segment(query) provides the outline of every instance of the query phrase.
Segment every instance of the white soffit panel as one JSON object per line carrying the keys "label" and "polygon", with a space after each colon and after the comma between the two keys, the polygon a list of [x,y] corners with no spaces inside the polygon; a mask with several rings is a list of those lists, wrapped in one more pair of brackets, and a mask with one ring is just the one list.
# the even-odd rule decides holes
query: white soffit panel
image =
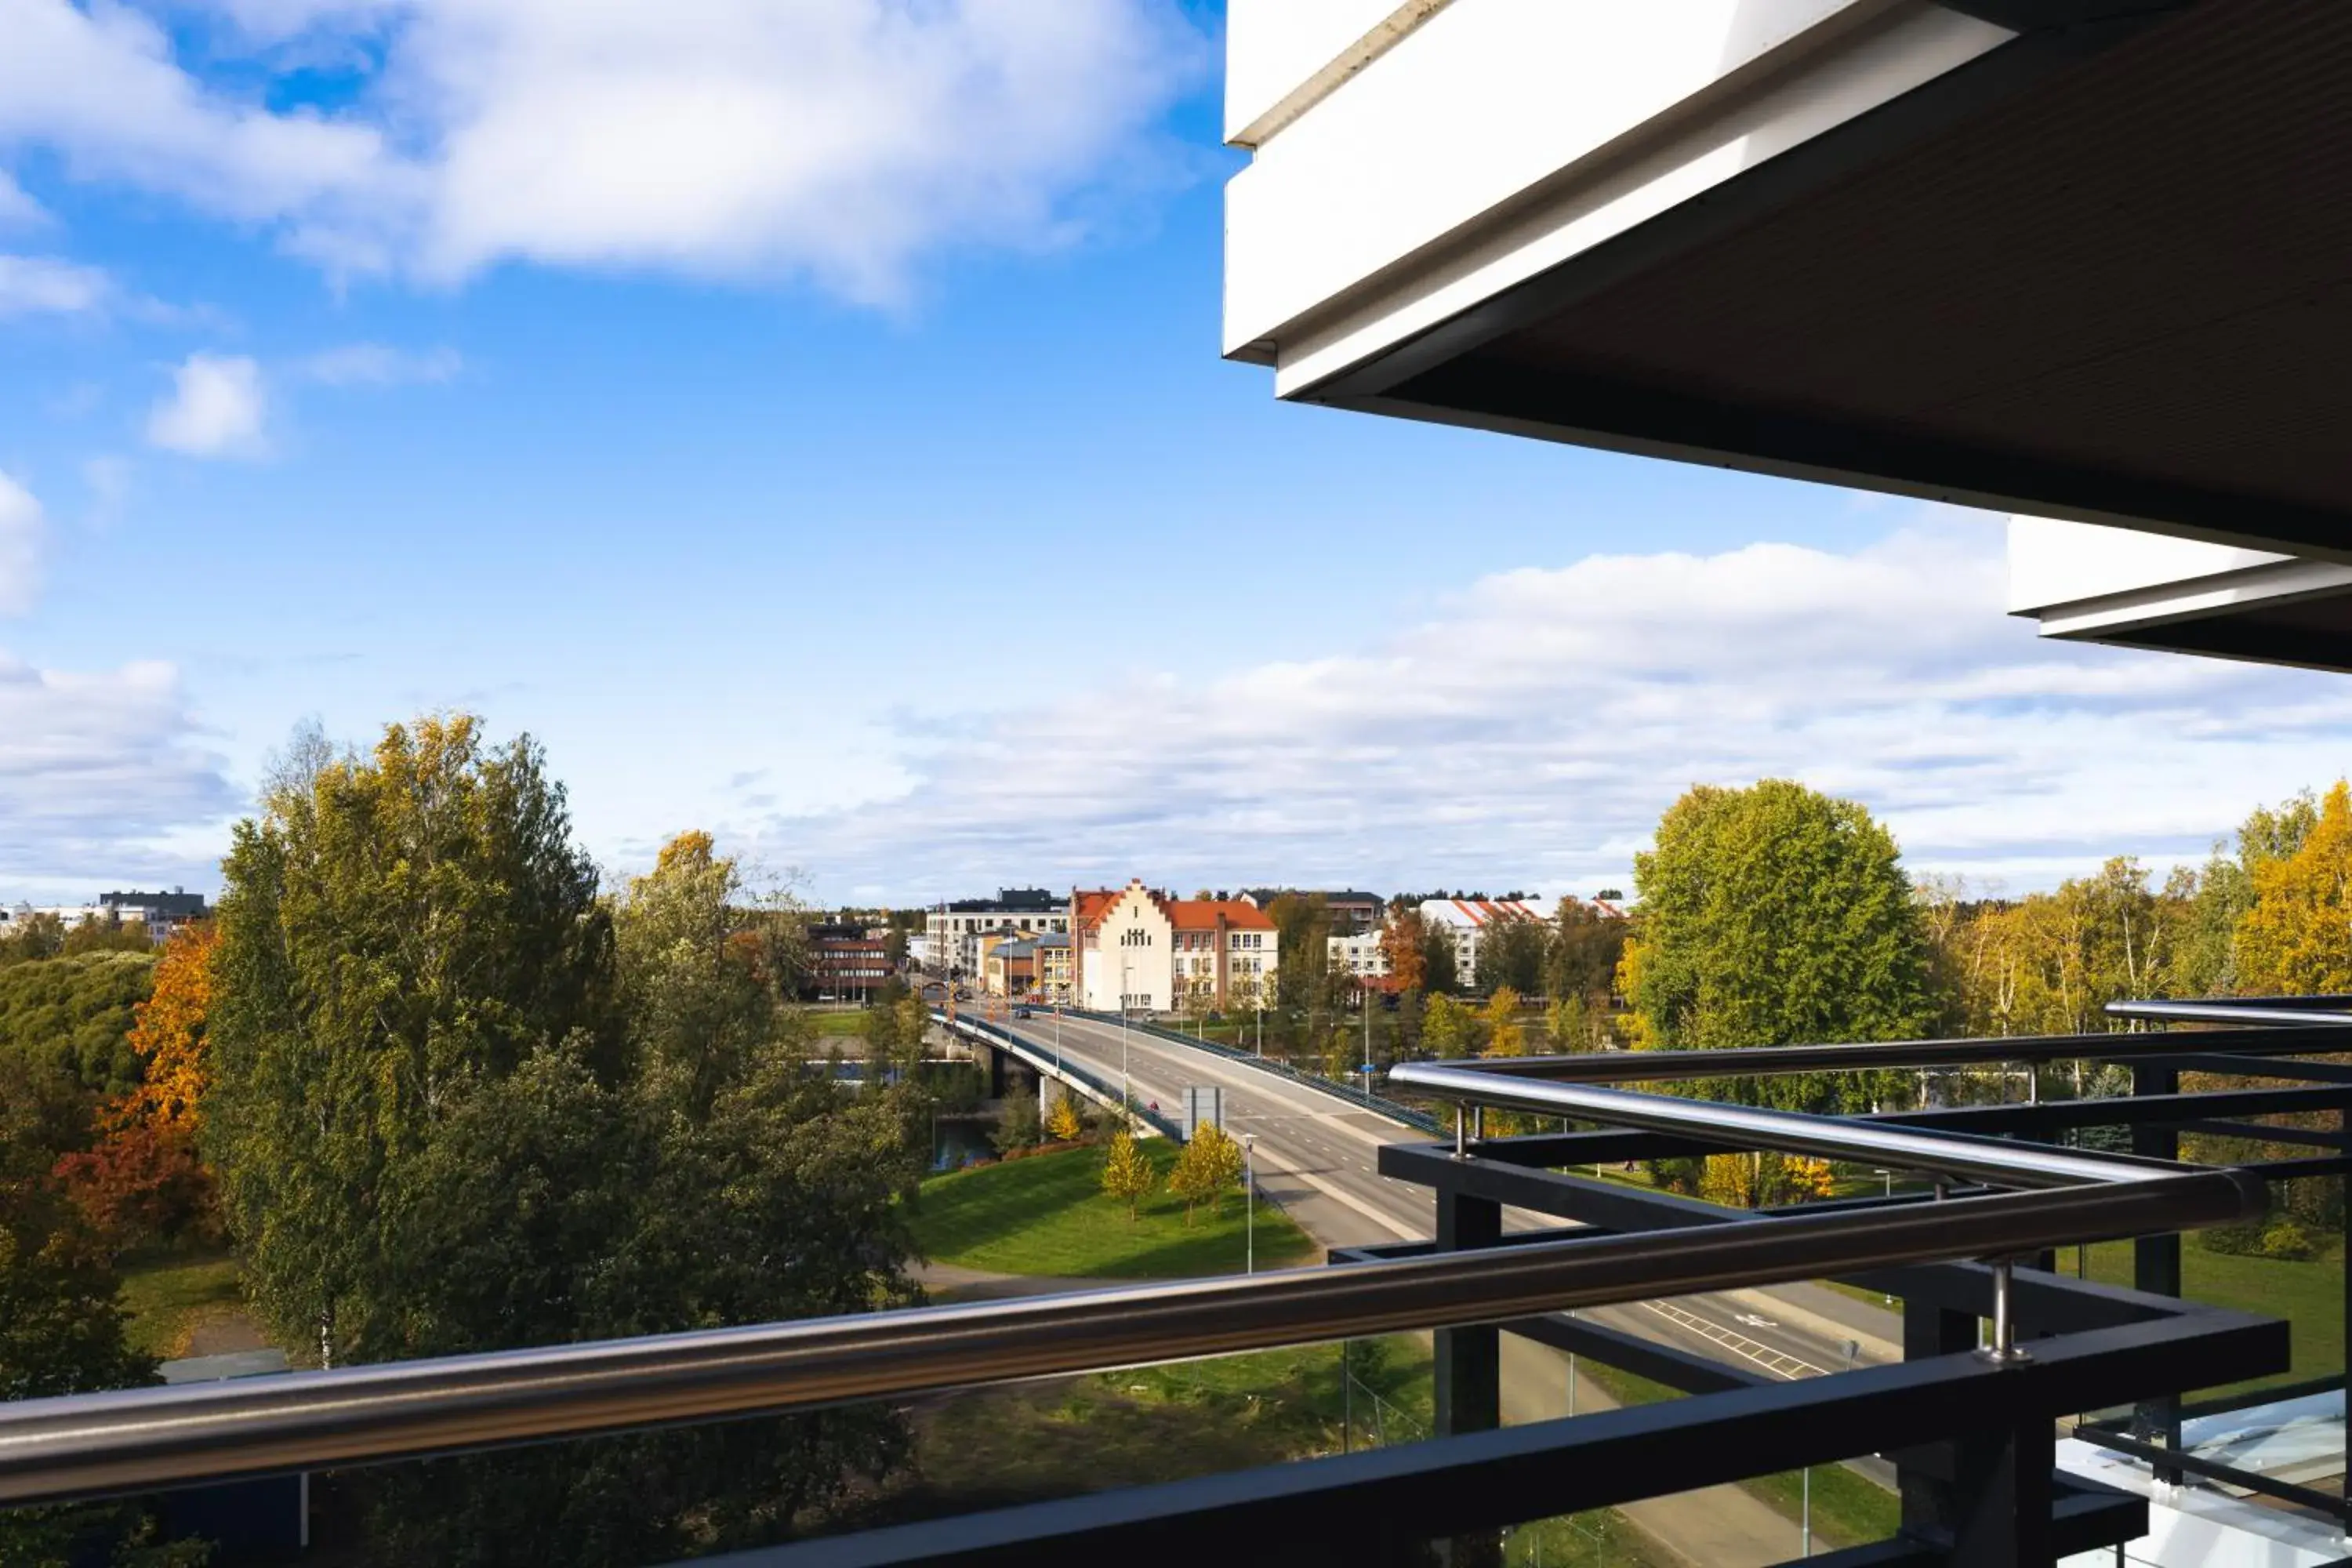
{"label": "white soffit panel", "polygon": [[2010,611],[2038,619],[2042,635],[2062,637],[2120,637],[2134,630],[2352,589],[2352,566],[2089,523],[2022,516],[2011,518],[2009,529]]}
{"label": "white soffit panel", "polygon": [[2007,41],[2012,33],[1917,0],[1682,0],[1671,6],[1624,6],[1600,0],[1457,0],[1269,142],[1228,187],[1226,352],[1278,344],[1277,393],[1288,395]]}

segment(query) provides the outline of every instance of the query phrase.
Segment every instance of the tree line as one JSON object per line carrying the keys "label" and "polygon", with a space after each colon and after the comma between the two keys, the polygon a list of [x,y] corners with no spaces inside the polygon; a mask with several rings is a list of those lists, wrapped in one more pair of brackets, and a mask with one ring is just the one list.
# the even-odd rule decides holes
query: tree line
{"label": "tree line", "polygon": [[[329,1366],[861,1311],[915,1302],[906,1205],[929,1157],[919,1030],[875,1029],[887,1060],[855,1092],[827,1072],[795,991],[799,910],[753,891],[705,833],[678,835],[646,874],[608,889],[573,836],[564,793],[528,738],[495,747],[464,716],[392,726],[366,754],[298,743],[233,837],[215,921],[168,947],[126,1030],[134,1072],[78,1049],[0,1051],[0,1396],[68,1393],[144,1381],[154,1363],[130,1351],[110,1261],[133,1241],[215,1231],[236,1251],[252,1313],[299,1363]],[[782,1539],[857,1481],[900,1462],[908,1432],[894,1411],[857,1407],[351,1472],[336,1487],[373,1561],[635,1563]],[[154,1542],[152,1515],[121,1509],[0,1515],[0,1561],[194,1561],[192,1544]]]}

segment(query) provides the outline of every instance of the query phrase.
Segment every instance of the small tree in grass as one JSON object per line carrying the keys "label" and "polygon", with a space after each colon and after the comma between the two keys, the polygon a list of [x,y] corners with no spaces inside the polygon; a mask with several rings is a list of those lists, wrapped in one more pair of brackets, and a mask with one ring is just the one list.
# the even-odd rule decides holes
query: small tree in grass
{"label": "small tree in grass", "polygon": [[1056,1100],[1045,1122],[1045,1131],[1055,1142],[1072,1142],[1081,1141],[1085,1132],[1085,1125],[1072,1097],[1066,1093]]}
{"label": "small tree in grass", "polygon": [[1213,1124],[1202,1124],[1182,1150],[1169,1177],[1170,1191],[1186,1202],[1186,1224],[1190,1226],[1195,1205],[1202,1201],[1210,1202],[1215,1214],[1221,1212],[1223,1193],[1236,1183],[1242,1173],[1242,1153],[1237,1142]]}
{"label": "small tree in grass", "polygon": [[1103,1193],[1128,1205],[1131,1225],[1136,1220],[1140,1198],[1149,1193],[1153,1184],[1153,1173],[1132,1135],[1122,1130],[1114,1134],[1109,1144],[1102,1178]]}

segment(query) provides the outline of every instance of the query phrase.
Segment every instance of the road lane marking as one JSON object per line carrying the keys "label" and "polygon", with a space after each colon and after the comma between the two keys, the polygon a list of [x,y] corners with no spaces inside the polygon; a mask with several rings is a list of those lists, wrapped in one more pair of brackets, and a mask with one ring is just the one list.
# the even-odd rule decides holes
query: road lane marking
{"label": "road lane marking", "polygon": [[1639,1306],[1699,1335],[1782,1378],[1792,1381],[1804,1376],[1823,1375],[1827,1370],[1754,1341],[1666,1301],[1642,1301]]}

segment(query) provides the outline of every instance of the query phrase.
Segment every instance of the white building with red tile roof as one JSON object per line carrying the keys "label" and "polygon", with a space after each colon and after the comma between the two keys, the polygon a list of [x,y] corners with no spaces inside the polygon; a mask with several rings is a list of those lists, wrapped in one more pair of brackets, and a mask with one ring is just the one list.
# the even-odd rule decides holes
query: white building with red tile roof
{"label": "white building with red tile roof", "polygon": [[1475,985],[1477,952],[1483,932],[1503,921],[1525,920],[1543,922],[1549,912],[1536,901],[1520,900],[1433,899],[1424,900],[1418,906],[1425,931],[1445,932],[1454,942],[1457,982],[1465,988]]}
{"label": "white building with red tile roof", "polygon": [[1074,987],[1081,1006],[1097,1010],[1176,1011],[1185,1002],[1219,1008],[1244,1005],[1272,985],[1277,969],[1277,933],[1273,919],[1244,899],[1177,899],[1138,879],[1118,889],[1073,890],[1071,906]]}

